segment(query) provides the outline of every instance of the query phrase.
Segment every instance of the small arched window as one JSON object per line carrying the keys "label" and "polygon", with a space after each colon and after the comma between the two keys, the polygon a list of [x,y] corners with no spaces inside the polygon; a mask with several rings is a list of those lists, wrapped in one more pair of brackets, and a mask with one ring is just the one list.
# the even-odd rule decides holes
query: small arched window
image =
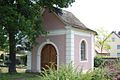
{"label": "small arched window", "polygon": [[86,60],[86,42],[83,40],[81,43],[81,52],[80,50],[81,54],[81,61]]}

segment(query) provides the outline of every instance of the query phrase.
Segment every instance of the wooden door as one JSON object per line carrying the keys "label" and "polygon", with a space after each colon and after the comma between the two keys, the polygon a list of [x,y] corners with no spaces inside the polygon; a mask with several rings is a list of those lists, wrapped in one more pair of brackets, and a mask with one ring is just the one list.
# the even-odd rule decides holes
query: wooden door
{"label": "wooden door", "polygon": [[56,70],[57,68],[57,54],[54,46],[50,44],[48,44],[44,46],[41,53],[41,68],[42,72],[44,69],[48,69],[48,67],[53,68],[53,66]]}

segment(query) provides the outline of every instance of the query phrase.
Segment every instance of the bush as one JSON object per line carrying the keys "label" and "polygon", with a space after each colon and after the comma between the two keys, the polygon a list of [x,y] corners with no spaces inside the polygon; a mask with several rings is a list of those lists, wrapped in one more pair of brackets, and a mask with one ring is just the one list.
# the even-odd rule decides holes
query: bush
{"label": "bush", "polygon": [[4,59],[4,54],[1,54],[0,57],[0,59]]}
{"label": "bush", "polygon": [[16,65],[20,65],[21,64],[21,60],[20,59],[16,59]]}
{"label": "bush", "polygon": [[92,80],[113,80],[110,78],[112,77],[107,74],[105,69],[103,68],[95,68],[94,72],[93,70],[93,74],[92,78],[93,76]]}
{"label": "bush", "polygon": [[92,74],[91,76],[90,72],[88,72],[85,74],[82,73],[82,71],[79,71],[79,72],[74,69],[73,68],[71,65],[66,65],[68,66],[64,66],[60,67],[58,71],[54,69],[49,68],[48,72],[47,70],[44,71],[42,75],[41,80],[91,80],[92,78]]}
{"label": "bush", "polygon": [[20,58],[22,62],[23,65],[27,66],[27,55],[23,55],[25,56],[21,56]]}
{"label": "bush", "polygon": [[43,72],[41,77],[40,80],[112,80],[107,76],[106,75],[105,70],[100,68],[95,69],[92,73],[92,71],[87,71],[89,72],[84,73],[81,71],[77,71],[70,65],[66,65],[68,66],[64,66],[60,67],[58,71],[57,71],[54,69],[49,68],[49,70],[46,70]]}
{"label": "bush", "polygon": [[[110,79],[108,75],[107,77],[107,74],[105,70],[101,68],[97,68],[93,71],[89,71],[85,73],[82,72],[82,70],[78,71],[73,68],[72,65],[65,65],[67,66],[62,66],[58,69],[60,70],[56,70],[53,68],[51,69],[50,67],[49,70],[46,70],[41,73],[41,75],[35,74],[29,74],[29,77],[27,73],[15,74],[1,74],[0,76],[0,80],[19,80],[17,79],[22,80],[112,80],[111,77]],[[37,76],[32,76],[35,75]]]}
{"label": "bush", "polygon": [[95,57],[94,60],[94,67],[98,67],[103,66],[104,60],[100,57]]}

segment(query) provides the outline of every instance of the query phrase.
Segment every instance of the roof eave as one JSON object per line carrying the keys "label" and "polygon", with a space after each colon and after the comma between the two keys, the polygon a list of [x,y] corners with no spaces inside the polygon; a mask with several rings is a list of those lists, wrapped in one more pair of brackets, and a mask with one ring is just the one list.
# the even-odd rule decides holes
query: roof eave
{"label": "roof eave", "polygon": [[98,34],[96,31],[86,28],[81,28],[73,26],[72,27],[82,30],[90,31],[91,32],[95,35],[99,35]]}

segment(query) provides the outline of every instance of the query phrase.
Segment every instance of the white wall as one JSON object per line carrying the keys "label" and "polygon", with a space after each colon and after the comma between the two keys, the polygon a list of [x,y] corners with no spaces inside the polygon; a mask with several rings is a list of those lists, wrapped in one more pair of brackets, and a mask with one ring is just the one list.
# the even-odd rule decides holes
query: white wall
{"label": "white wall", "polygon": [[[117,49],[117,45],[120,45],[120,39],[116,34],[112,33],[110,37],[108,39],[109,41],[108,42],[111,47],[110,52],[110,56],[113,57],[117,57],[117,53],[120,53],[120,49]],[[115,40],[113,43],[112,38],[116,39]]]}

